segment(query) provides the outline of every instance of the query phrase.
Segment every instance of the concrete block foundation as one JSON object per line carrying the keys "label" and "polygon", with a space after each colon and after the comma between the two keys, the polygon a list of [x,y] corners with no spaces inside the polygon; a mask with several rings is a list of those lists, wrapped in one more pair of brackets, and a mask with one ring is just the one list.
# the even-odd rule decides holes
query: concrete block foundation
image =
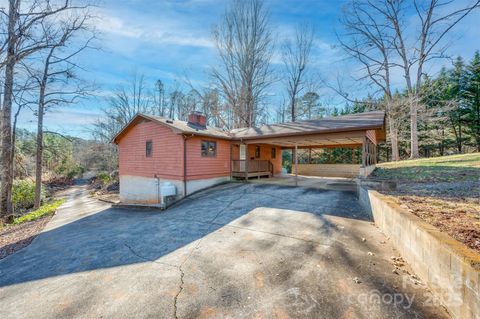
{"label": "concrete block foundation", "polygon": [[160,204],[161,200],[160,187],[161,183],[169,182],[175,185],[177,192],[176,200],[183,197],[183,181],[168,179],[159,179],[151,177],[146,177],[127,175],[120,175],[120,199],[121,203],[130,204],[147,204],[149,205]]}
{"label": "concrete block foundation", "polygon": [[[177,196],[172,200],[175,201],[185,197],[184,190],[184,184],[183,180],[179,180],[137,176],[127,175],[120,175],[120,200],[122,204],[133,204],[156,205],[161,205],[161,197],[160,188],[163,183],[169,182],[175,185],[177,192]],[[230,176],[187,181],[186,186],[186,193],[189,195],[195,192],[212,186],[230,181]]]}

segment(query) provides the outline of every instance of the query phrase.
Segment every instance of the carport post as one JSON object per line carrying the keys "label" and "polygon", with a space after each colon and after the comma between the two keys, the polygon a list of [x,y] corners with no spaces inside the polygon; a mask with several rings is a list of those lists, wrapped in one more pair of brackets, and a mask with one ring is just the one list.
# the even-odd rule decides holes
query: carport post
{"label": "carport post", "polygon": [[295,164],[295,186],[298,186],[298,147],[296,143],[295,146],[294,158]]}

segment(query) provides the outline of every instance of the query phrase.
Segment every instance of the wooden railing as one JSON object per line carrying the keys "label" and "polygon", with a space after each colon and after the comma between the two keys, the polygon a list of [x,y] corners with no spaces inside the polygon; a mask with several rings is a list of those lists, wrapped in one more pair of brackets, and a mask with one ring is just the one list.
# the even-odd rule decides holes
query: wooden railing
{"label": "wooden railing", "polygon": [[232,160],[232,172],[240,173],[241,172],[245,173],[266,172],[271,172],[273,175],[273,164],[268,160]]}

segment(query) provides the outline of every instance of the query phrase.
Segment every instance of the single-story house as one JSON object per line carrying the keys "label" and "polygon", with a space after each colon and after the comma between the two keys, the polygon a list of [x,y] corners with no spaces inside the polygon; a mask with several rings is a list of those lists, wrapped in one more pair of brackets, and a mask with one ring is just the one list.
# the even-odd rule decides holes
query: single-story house
{"label": "single-story house", "polygon": [[266,125],[250,128],[243,128],[227,131],[207,126],[205,116],[197,112],[190,114],[187,122],[139,113],[113,138],[113,142],[118,145],[119,159],[120,197],[123,203],[163,204],[164,193],[170,195],[173,187],[177,199],[204,188],[236,178],[269,177],[282,173],[282,149],[324,148],[341,147],[363,148],[361,164],[330,164],[335,166],[330,168],[326,165],[308,164],[297,165],[297,159],[295,155],[295,174],[322,174],[320,167],[328,167],[323,172],[338,172],[339,176],[357,176],[364,173],[376,163],[376,145],[385,139],[385,112],[376,111],[350,115],[303,121]]}

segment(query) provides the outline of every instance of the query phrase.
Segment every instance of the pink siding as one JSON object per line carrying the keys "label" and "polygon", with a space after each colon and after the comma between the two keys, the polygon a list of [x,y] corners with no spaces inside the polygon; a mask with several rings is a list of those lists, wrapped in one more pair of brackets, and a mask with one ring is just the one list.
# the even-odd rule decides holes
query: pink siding
{"label": "pink siding", "polygon": [[[194,137],[187,140],[187,180],[192,180],[212,178],[226,176],[230,176],[230,142],[225,140],[204,137]],[[216,141],[217,145],[216,157],[201,157],[201,140]]]}
{"label": "pink siding", "polygon": [[[248,159],[252,159],[269,160],[273,163],[274,170],[274,174],[280,174],[282,169],[282,151],[281,147],[268,144],[253,144],[248,146]],[[239,159],[239,146],[234,144],[232,155],[232,159],[237,160]],[[255,158],[255,146],[260,145],[260,158]],[[276,158],[274,159],[271,158],[271,149],[276,147]]]}
{"label": "pink siding", "polygon": [[[183,180],[183,139],[181,135],[176,134],[169,128],[150,121],[142,121],[130,129],[118,142],[119,154],[119,174],[147,177],[154,177],[156,173],[160,178]],[[152,157],[146,157],[145,145],[147,140],[152,140]]]}
{"label": "pink siding", "polygon": [[[282,152],[281,147],[276,146],[267,144],[255,144],[253,145],[248,145],[248,158],[250,159],[265,160],[269,160],[272,162],[274,170],[274,174],[280,174],[282,169]],[[260,156],[259,158],[255,158],[255,148],[256,146],[260,146]],[[271,158],[272,148],[276,148],[276,158],[274,159]]]}
{"label": "pink siding", "polygon": [[[142,121],[135,125],[118,140],[119,153],[119,174],[154,178],[156,174],[160,178],[179,180],[183,180],[184,171],[183,162],[184,157],[183,150],[183,136],[175,133],[169,128],[150,121]],[[230,176],[230,141],[220,139],[195,136],[187,139],[187,180],[193,180],[206,179],[226,176]],[[275,175],[281,173],[282,163],[281,147],[264,144],[260,144],[261,152],[259,160],[269,160],[273,163]],[[215,157],[201,157],[201,144],[202,140],[217,141],[217,152]],[[152,157],[146,157],[145,145],[147,140],[152,140]],[[255,145],[249,145],[248,152],[248,158],[253,158],[255,154]],[[234,154],[233,158],[238,160],[238,144],[233,147]],[[276,147],[276,159],[271,159],[271,148]]]}

